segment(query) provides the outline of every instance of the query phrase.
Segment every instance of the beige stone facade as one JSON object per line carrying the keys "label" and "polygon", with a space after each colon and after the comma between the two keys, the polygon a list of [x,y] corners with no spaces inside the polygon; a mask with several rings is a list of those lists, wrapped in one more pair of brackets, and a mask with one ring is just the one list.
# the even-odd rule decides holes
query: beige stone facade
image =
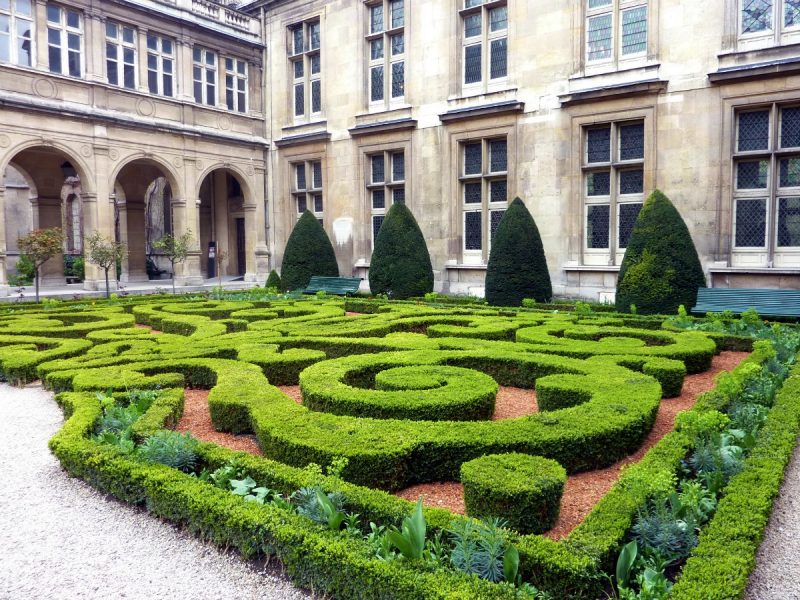
{"label": "beige stone facade", "polygon": [[[279,268],[286,240],[302,209],[313,210],[332,239],[343,275],[367,276],[374,233],[392,202],[405,202],[417,217],[431,252],[439,291],[481,294],[493,229],[510,199],[522,197],[540,227],[556,294],[611,301],[627,236],[643,199],[656,187],[670,196],[688,224],[712,286],[800,288],[800,104],[800,3],[795,0],[725,0],[701,6],[688,0],[261,0],[236,10],[201,0],[69,4],[82,14],[85,70],[78,78],[49,73],[47,3],[36,4],[35,66],[0,65],[1,168],[6,168],[4,240],[0,239],[0,263],[13,264],[17,231],[24,225],[68,223],[70,189],[59,167],[69,161],[79,176],[83,231],[119,232],[132,251],[122,279],[142,277],[150,239],[163,227],[199,232],[197,253],[181,273],[184,282],[204,277],[208,241],[229,252],[227,272],[262,282],[270,268]],[[109,83],[106,21],[127,23],[136,30],[137,76],[134,91]],[[166,98],[148,88],[147,44],[150,31],[175,41],[175,97]],[[245,113],[226,94],[226,57],[247,63]],[[153,223],[153,181],[170,184],[166,224]],[[206,89],[193,93],[196,66],[204,69],[210,50],[215,68],[199,74],[215,82],[214,106],[207,106]]]}

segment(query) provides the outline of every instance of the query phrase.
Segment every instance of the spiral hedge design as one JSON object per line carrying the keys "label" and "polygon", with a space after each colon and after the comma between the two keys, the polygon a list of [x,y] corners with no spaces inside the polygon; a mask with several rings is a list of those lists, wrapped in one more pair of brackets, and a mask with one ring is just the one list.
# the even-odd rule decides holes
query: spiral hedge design
{"label": "spiral hedge design", "polygon": [[[662,398],[679,395],[685,374],[706,370],[715,352],[749,342],[666,330],[651,320],[587,317],[570,314],[352,301],[322,300],[259,302],[161,299],[132,301],[122,306],[104,305],[51,309],[20,309],[0,315],[0,375],[18,384],[39,378],[56,392],[70,419],[51,445],[69,471],[128,501],[145,502],[156,513],[185,524],[220,543],[234,545],[245,553],[266,552],[279,555],[296,581],[344,597],[513,597],[513,590],[451,574],[419,573],[409,564],[374,561],[354,540],[344,540],[268,506],[252,506],[166,467],[142,464],[88,438],[100,410],[94,391],[160,387],[168,391],[137,424],[137,439],[175,423],[181,414],[183,387],[208,387],[212,420],[217,430],[256,435],[266,458],[241,457],[249,472],[271,488],[290,491],[307,483],[307,464],[328,464],[338,456],[349,459],[341,479],[327,480],[327,485],[344,493],[350,509],[366,519],[394,522],[409,512],[410,504],[386,493],[415,483],[459,479],[462,466],[487,455],[523,455],[521,477],[535,465],[556,462],[569,473],[605,467],[636,450],[650,431]],[[612,556],[637,510],[674,472],[688,439],[676,431],[669,444],[628,471],[618,485],[566,541],[557,543],[535,535],[519,535],[523,574],[544,586],[557,582],[564,593],[587,594],[598,586],[597,571]],[[492,422],[498,385],[537,389],[538,414]],[[211,445],[201,446],[203,465],[214,469],[234,453]],[[425,509],[432,528],[444,528],[453,517],[442,510]],[[300,406],[274,386],[299,384],[304,402]],[[541,520],[519,527],[540,530],[554,515],[540,506]],[[561,491],[535,492],[513,492],[554,502]],[[513,473],[496,485],[513,490]],[[492,477],[481,477],[480,486],[491,485]],[[345,309],[364,313],[348,317]],[[764,360],[756,351],[749,360]]]}

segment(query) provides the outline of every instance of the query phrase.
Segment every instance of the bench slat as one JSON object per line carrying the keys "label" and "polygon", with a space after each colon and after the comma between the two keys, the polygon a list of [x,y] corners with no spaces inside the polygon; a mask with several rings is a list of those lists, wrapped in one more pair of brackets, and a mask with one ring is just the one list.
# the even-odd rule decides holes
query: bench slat
{"label": "bench slat", "polygon": [[728,310],[738,314],[753,308],[762,316],[783,316],[800,317],[800,290],[709,288],[700,288],[698,292],[697,305],[691,309],[695,313],[721,312]]}
{"label": "bench slat", "polygon": [[308,294],[314,294],[321,291],[334,295],[345,295],[355,293],[359,290],[361,282],[361,278],[325,277],[317,276],[313,276],[303,293]]}

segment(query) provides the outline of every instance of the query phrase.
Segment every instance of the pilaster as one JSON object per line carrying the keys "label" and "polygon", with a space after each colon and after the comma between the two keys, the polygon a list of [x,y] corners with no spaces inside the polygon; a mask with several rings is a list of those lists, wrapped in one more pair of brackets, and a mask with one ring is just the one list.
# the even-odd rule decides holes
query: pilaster
{"label": "pilaster", "polygon": [[6,244],[5,221],[5,187],[0,185],[0,296],[8,296],[9,290],[7,272],[6,254],[7,248]]}

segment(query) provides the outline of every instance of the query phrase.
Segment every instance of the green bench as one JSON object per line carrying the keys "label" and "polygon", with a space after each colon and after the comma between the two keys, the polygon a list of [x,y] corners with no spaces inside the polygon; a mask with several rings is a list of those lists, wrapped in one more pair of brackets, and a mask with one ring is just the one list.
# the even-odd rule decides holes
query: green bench
{"label": "green bench", "polygon": [[303,293],[306,294],[315,294],[321,291],[334,295],[339,295],[344,296],[358,292],[362,279],[351,277],[331,277],[313,276]]}
{"label": "green bench", "polygon": [[697,303],[692,309],[693,313],[705,314],[709,312],[719,313],[727,310],[739,314],[753,307],[761,316],[784,317],[800,317],[800,290],[754,289],[716,288],[700,288],[698,292]]}

